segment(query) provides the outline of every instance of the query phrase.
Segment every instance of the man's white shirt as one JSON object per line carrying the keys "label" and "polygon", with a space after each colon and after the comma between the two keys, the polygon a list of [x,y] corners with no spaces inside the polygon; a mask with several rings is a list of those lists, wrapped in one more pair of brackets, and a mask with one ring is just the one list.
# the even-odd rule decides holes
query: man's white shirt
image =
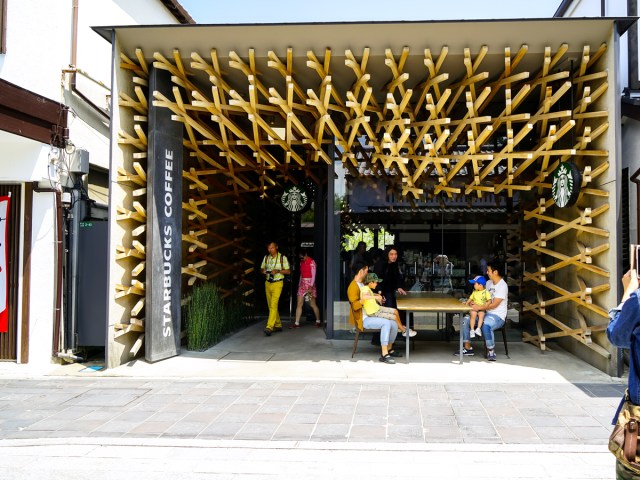
{"label": "man's white shirt", "polygon": [[506,282],[503,277],[495,286],[492,280],[487,281],[486,286],[487,290],[491,293],[492,298],[498,298],[502,299],[499,305],[494,309],[488,311],[487,313],[494,314],[498,316],[502,319],[506,319],[508,308],[508,287]]}

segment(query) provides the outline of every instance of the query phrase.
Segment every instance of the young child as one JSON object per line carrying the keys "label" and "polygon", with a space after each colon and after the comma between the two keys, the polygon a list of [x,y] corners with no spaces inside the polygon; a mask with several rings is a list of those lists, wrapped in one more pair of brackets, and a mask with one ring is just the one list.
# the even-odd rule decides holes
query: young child
{"label": "young child", "polygon": [[[374,273],[367,273],[364,284],[361,288],[361,300],[363,304],[363,309],[367,316],[383,318],[390,320],[395,321],[403,336],[407,336],[406,328],[402,323],[400,319],[398,310],[389,307],[381,306],[382,300],[382,295],[374,293],[376,287],[382,280]],[[413,337],[418,333],[411,329],[408,336]]]}
{"label": "young child", "polygon": [[[482,276],[476,276],[468,282],[474,285],[474,290],[467,301],[466,305],[476,304],[477,305],[483,305],[491,300],[491,294],[486,289],[486,279]],[[473,338],[477,335],[482,337],[481,327],[482,327],[485,314],[485,311],[478,311],[470,310],[470,337]],[[476,328],[476,317],[479,323]]]}

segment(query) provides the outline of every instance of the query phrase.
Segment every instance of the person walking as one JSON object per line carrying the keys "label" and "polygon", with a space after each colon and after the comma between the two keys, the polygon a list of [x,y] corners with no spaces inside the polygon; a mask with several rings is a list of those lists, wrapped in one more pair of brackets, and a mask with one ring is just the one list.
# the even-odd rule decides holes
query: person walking
{"label": "person walking", "polygon": [[283,288],[285,276],[290,274],[290,266],[287,257],[278,252],[278,246],[276,242],[272,241],[267,246],[268,253],[264,258],[261,265],[262,274],[265,275],[265,291],[267,303],[269,311],[269,315],[264,333],[267,336],[271,336],[272,332],[282,331],[282,326],[278,308],[279,301]]}
{"label": "person walking", "polygon": [[300,328],[300,320],[302,313],[303,305],[306,297],[315,316],[315,327],[319,328],[323,326],[320,317],[320,313],[316,302],[317,292],[315,281],[317,266],[316,262],[309,256],[307,248],[301,248],[299,253],[300,257],[300,278],[297,293],[297,304],[295,318],[295,323],[289,326],[290,329]]}
{"label": "person walking", "polygon": [[631,441],[635,431],[636,439],[638,432],[637,427],[633,429],[628,428],[633,418],[639,421],[640,407],[640,333],[638,329],[640,325],[640,295],[638,275],[636,270],[632,268],[622,278],[624,293],[620,304],[609,311],[610,322],[607,329],[607,336],[612,344],[616,347],[630,349],[629,360],[628,389],[616,413],[613,424],[617,423],[614,433],[622,427],[619,443],[623,443],[625,447],[631,444],[631,451],[629,455],[636,466],[630,465],[625,448],[618,448],[618,452],[614,451],[615,442],[611,438],[609,446],[610,450],[616,454],[616,479],[640,479],[640,466],[636,459],[636,447]]}

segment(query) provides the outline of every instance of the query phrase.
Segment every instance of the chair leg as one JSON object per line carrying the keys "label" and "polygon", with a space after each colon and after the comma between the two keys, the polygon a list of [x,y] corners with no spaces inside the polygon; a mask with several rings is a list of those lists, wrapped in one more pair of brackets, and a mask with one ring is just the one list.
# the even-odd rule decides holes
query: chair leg
{"label": "chair leg", "polygon": [[355,332],[355,333],[353,349],[352,354],[352,358],[354,357],[357,349],[358,341],[360,332],[357,328]]}
{"label": "chair leg", "polygon": [[509,357],[507,341],[506,327],[506,323],[502,328],[503,344],[504,342],[505,352],[505,356],[508,357]]}

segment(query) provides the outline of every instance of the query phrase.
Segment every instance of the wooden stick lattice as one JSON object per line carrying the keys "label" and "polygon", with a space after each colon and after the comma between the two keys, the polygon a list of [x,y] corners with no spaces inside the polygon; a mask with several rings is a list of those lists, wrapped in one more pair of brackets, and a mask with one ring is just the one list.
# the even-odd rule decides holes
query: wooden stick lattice
{"label": "wooden stick lattice", "polygon": [[[199,280],[233,278],[233,286],[221,285],[226,296],[239,284],[248,287],[253,270],[244,232],[251,221],[242,211],[245,195],[268,198],[286,182],[299,182],[300,175],[317,180],[315,169],[340,160],[351,176],[373,175],[387,179],[410,204],[435,197],[479,199],[491,194],[513,199],[537,196],[536,207],[523,209],[521,218],[508,232],[508,269],[520,264],[535,269],[524,272],[518,285],[534,287],[537,294],[523,303],[524,311],[537,317],[538,335],[526,335],[524,339],[545,349],[545,338],[569,337],[606,356],[608,351],[591,339],[592,333],[603,331],[597,319],[607,315],[595,299],[608,288],[608,272],[597,260],[609,247],[607,230],[596,224],[608,207],[608,193],[593,182],[608,169],[608,151],[597,146],[608,127],[608,112],[597,105],[608,89],[607,70],[597,70],[607,45],[600,45],[592,55],[590,46],[584,46],[579,63],[567,62],[568,45],[550,46],[537,56],[538,68],[526,70],[521,65],[531,65],[528,45],[493,53],[487,46],[452,53],[447,46],[419,52],[421,71],[415,74],[415,54],[409,48],[387,49],[374,56],[368,47],[359,52],[345,50],[340,57],[329,48],[319,52],[271,51],[259,58],[254,48],[244,52],[173,52],[169,57],[154,51],[153,66],[170,71],[175,85],[171,99],[152,91],[153,106],[170,109],[175,119],[184,125],[185,163],[183,177],[188,183],[183,200],[185,219],[182,238],[187,250],[182,271],[191,286]],[[145,121],[134,122],[133,132],[120,132],[119,143],[139,156],[117,170],[122,188],[145,189]],[[582,188],[577,205],[559,214],[551,198],[550,175],[561,162],[574,161],[582,173]],[[146,118],[149,94],[145,93],[148,69],[143,52],[135,51],[137,62],[122,55],[122,68],[132,72],[133,96],[121,91],[119,104],[138,118]],[[136,230],[144,218],[144,192],[133,203],[118,208],[118,220]],[[145,273],[135,266],[143,254],[131,244],[118,247],[118,260],[130,262],[138,278]],[[552,279],[562,271],[574,272],[575,288],[559,287]],[[552,315],[551,306],[569,308],[575,321],[566,322]],[[524,224],[535,225],[536,237],[518,236]],[[499,55],[501,68],[489,67],[489,59]],[[336,158],[330,158],[328,144],[336,143]],[[135,295],[126,284],[120,292]],[[536,259],[522,264],[523,256]],[[545,334],[543,325],[556,330]]]}

